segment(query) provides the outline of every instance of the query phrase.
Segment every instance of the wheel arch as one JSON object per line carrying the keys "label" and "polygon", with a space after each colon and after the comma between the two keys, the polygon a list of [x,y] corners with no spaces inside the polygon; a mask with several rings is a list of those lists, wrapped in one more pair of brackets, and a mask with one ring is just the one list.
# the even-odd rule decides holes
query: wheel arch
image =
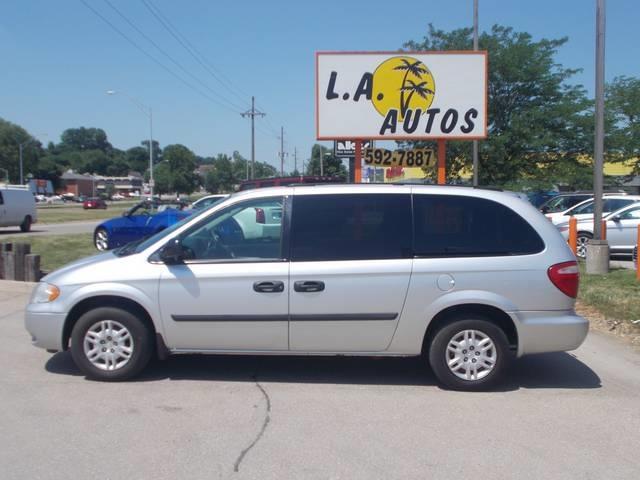
{"label": "wheel arch", "polygon": [[503,310],[497,307],[491,305],[475,303],[469,303],[450,306],[440,311],[430,320],[423,339],[422,353],[427,352],[432,339],[440,329],[449,324],[462,317],[468,317],[472,318],[475,316],[489,321],[502,329],[507,337],[510,349],[514,352],[517,352],[518,342],[518,336],[517,327],[511,316]]}
{"label": "wheel arch", "polygon": [[109,307],[118,308],[129,312],[140,318],[151,331],[155,339],[159,334],[149,313],[144,307],[137,302],[129,298],[116,295],[98,295],[85,298],[72,307],[65,320],[62,335],[62,346],[65,351],[69,348],[69,342],[73,328],[80,317],[85,313],[93,309],[101,307]]}

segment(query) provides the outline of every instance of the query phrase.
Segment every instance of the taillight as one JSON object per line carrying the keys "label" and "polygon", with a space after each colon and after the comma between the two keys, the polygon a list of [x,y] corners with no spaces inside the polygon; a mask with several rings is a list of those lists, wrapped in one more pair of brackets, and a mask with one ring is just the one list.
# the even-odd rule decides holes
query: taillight
{"label": "taillight", "polygon": [[549,267],[548,272],[549,279],[557,288],[569,297],[576,298],[578,293],[579,283],[579,269],[576,261],[570,261],[557,264]]}
{"label": "taillight", "polygon": [[255,208],[256,214],[256,223],[263,224],[267,223],[266,222],[265,217],[265,213],[263,209],[261,208]]}

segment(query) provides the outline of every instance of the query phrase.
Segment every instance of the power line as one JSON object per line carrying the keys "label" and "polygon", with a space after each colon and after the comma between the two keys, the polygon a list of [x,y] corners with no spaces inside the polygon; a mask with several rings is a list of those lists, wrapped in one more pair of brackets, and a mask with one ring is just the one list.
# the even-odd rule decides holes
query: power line
{"label": "power line", "polygon": [[90,5],[84,0],[80,0],[83,5],[97,16],[144,55],[150,59],[159,66],[184,84],[208,100],[234,113],[239,113],[226,105],[211,97],[183,78],[160,61],[155,57],[140,46],[127,35],[123,32],[104,16]]}
{"label": "power line", "polygon": [[244,108],[237,105],[220,94],[189,71],[169,54],[151,38],[138,27],[120,10],[109,0],[104,0],[105,3],[111,8],[126,22],[139,34],[155,47],[158,51],[175,65],[183,72],[194,80],[215,96],[219,98],[220,100],[225,102],[235,110],[241,110]]}
{"label": "power line", "polygon": [[148,0],[141,0],[142,2],[149,11],[170,34],[175,39],[180,43],[187,52],[222,86],[238,98],[243,102],[246,102],[246,97],[244,98],[237,94],[230,86],[231,82],[226,83],[221,79],[221,74],[217,73],[206,59],[202,56],[188,39],[182,34],[178,30],[160,10],[160,9]]}

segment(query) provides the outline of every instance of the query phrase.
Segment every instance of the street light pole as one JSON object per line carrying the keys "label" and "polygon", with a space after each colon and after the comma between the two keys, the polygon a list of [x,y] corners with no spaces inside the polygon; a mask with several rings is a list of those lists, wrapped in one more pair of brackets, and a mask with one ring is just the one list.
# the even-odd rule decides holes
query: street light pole
{"label": "street light pole", "polygon": [[144,114],[149,118],[149,127],[150,131],[149,138],[149,170],[150,174],[149,181],[150,197],[153,198],[154,183],[153,166],[153,121],[152,108],[143,104],[133,97],[123,91],[107,90],[106,95],[114,95],[119,93],[123,95],[137,107]]}
{"label": "street light pole", "polygon": [[595,95],[595,134],[594,157],[594,237],[587,246],[586,265],[587,273],[603,274],[609,272],[609,249],[608,242],[602,238],[603,184],[604,131],[604,69],[605,47],[605,0],[596,0],[596,69],[595,82],[596,86]]}
{"label": "street light pole", "polygon": [[318,144],[319,155],[320,161],[320,176],[324,176],[323,157],[322,153],[322,149],[320,145]]}
{"label": "street light pole", "polygon": [[20,143],[19,146],[19,184],[23,186],[23,147],[24,143]]}

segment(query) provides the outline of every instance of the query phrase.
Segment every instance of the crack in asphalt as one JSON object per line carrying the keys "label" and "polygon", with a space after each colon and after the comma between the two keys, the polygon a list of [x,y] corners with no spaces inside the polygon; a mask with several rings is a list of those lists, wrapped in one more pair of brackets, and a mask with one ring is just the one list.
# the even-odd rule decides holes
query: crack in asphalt
{"label": "crack in asphalt", "polygon": [[253,378],[256,386],[260,390],[264,397],[266,401],[266,407],[265,416],[262,427],[253,441],[241,452],[236,461],[234,465],[234,472],[239,472],[240,465],[249,451],[255,446],[262,437],[270,421],[271,402],[268,394],[266,391],[258,381],[255,375]]}

